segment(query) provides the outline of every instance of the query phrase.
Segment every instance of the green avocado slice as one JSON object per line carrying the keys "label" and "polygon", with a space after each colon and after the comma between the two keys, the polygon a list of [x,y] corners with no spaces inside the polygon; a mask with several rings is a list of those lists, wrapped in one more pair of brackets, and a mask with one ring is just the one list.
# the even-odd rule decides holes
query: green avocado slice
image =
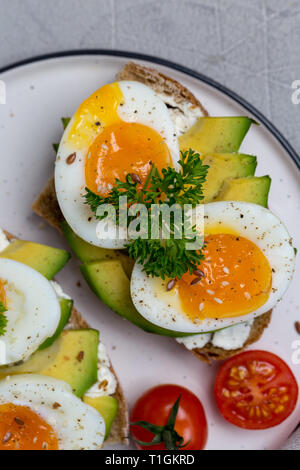
{"label": "green avocado slice", "polygon": [[257,160],[255,156],[245,154],[231,153],[226,154],[209,154],[203,155],[202,159],[204,164],[209,166],[208,172],[205,183],[203,185],[204,198],[202,203],[208,203],[213,201],[228,178],[234,178],[254,176],[257,164]]}
{"label": "green avocado slice", "polygon": [[104,420],[106,429],[105,434],[105,439],[107,439],[109,435],[113,422],[117,414],[118,410],[118,403],[117,399],[111,396],[102,396],[94,398],[86,396],[83,396],[83,401],[94,408],[100,413]]}
{"label": "green avocado slice", "polygon": [[132,301],[130,291],[130,281],[123,268],[121,261],[117,260],[110,260],[86,263],[81,266],[81,270],[84,277],[92,290],[104,303],[118,314],[144,330],[148,332],[171,337],[189,336],[191,333],[188,334],[174,331],[159,327],[145,319],[136,309]]}
{"label": "green avocado slice", "polygon": [[224,184],[220,192],[215,200],[218,201],[241,201],[248,202],[260,205],[264,207],[268,207],[268,197],[270,189],[271,183],[271,179],[268,175],[260,177],[254,177],[231,179],[227,180]]}
{"label": "green avocado slice", "polygon": [[51,346],[54,342],[59,336],[68,322],[70,318],[72,312],[73,304],[74,303],[72,299],[63,298],[59,298],[59,300],[61,311],[61,317],[56,331],[53,336],[44,341],[44,342],[39,348],[39,350],[42,350]]}
{"label": "green avocado slice", "polygon": [[14,260],[24,264],[34,269],[43,275],[50,281],[66,264],[70,258],[70,255],[67,251],[28,241],[18,240],[13,240],[7,247],[7,248],[0,253],[0,257]]}
{"label": "green avocado slice", "polygon": [[225,153],[238,152],[242,142],[250,127],[255,121],[247,117],[241,116],[243,117],[201,117],[186,133],[179,137],[179,142],[180,150],[187,150],[190,148],[202,154],[213,153]]}
{"label": "green avocado slice", "polygon": [[70,384],[75,395],[81,398],[85,393],[97,380],[98,370],[97,372],[98,356],[99,332],[91,329],[84,329],[82,330],[66,330],[61,333],[58,339],[54,341],[50,347],[36,352],[25,362],[11,367],[0,367],[0,379],[9,375],[33,373],[53,377],[62,380]]}

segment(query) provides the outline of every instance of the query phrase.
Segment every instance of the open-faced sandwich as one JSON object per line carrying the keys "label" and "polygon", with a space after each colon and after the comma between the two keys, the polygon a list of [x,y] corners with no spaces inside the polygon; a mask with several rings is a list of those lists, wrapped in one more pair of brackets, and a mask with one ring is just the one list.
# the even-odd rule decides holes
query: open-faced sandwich
{"label": "open-faced sandwich", "polygon": [[[32,206],[35,211],[64,234],[74,252],[82,262],[82,273],[95,294],[117,313],[148,332],[174,337],[202,360],[226,359],[258,340],[270,321],[272,309],[281,298],[293,275],[295,255],[288,232],[283,224],[267,207],[271,180],[269,176],[255,177],[257,161],[255,156],[238,152],[244,138],[254,121],[246,117],[211,117],[195,96],[179,83],[154,70],[130,62],[120,72],[116,82],[103,86],[82,103],[71,119],[64,119],[65,131],[57,151],[55,175]],[[186,249],[186,239],[174,236],[177,228],[172,216],[167,225],[171,236],[163,239],[164,219],[159,219],[157,236],[150,238],[148,229],[136,236],[130,235],[128,229],[131,222],[138,228],[142,208],[135,209],[141,202],[146,208],[146,215],[153,215],[153,204],[181,207],[202,205],[204,221],[204,246],[198,249]],[[125,204],[129,215],[122,226],[120,196],[127,197]],[[101,209],[108,204],[116,210],[117,217],[108,219]]]}
{"label": "open-faced sandwich", "polygon": [[66,251],[35,243],[16,239],[11,235],[0,230],[0,440],[0,450],[94,450],[102,448],[105,442],[127,442],[127,414],[126,403],[119,383],[106,352],[104,344],[99,338],[99,331],[91,329],[73,305],[73,301],[52,278],[68,261],[69,255]]}

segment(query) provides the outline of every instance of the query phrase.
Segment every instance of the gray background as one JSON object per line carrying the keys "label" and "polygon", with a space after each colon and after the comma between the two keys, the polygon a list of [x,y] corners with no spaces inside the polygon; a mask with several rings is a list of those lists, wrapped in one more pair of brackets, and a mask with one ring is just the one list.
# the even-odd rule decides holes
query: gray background
{"label": "gray background", "polygon": [[76,48],[111,48],[142,52],[163,57],[195,69],[221,82],[248,100],[273,121],[300,153],[300,136],[299,127],[300,107],[291,102],[292,81],[300,78],[300,0],[20,0],[0,0],[0,67],[34,55]]}

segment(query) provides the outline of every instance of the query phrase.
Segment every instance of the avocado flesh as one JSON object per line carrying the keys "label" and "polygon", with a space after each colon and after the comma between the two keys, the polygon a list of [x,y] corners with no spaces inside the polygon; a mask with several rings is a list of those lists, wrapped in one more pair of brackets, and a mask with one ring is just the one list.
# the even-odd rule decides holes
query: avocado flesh
{"label": "avocado flesh", "polygon": [[202,117],[184,134],[178,138],[180,150],[184,151],[190,148],[202,154],[213,153],[229,153],[238,151],[244,138],[248,131],[251,125],[254,121],[247,117]]}
{"label": "avocado flesh", "polygon": [[124,269],[126,273],[129,278],[131,277],[131,273],[134,265],[134,260],[130,258],[124,253],[120,250],[106,249],[99,247],[94,246],[86,242],[79,237],[71,228],[65,220],[61,225],[64,234],[70,246],[74,253],[79,259],[83,263],[106,260],[115,259],[120,259],[122,263]]}
{"label": "avocado flesh", "polygon": [[253,176],[255,172],[257,164],[257,160],[255,156],[244,154],[232,153],[234,154],[211,154],[203,155],[202,160],[204,164],[209,166],[209,167],[205,183],[203,185],[204,199],[200,202],[205,203],[212,202],[218,194],[224,183],[229,178],[235,178]]}
{"label": "avocado flesh", "polygon": [[118,402],[116,398],[109,396],[102,396],[94,398],[86,396],[83,396],[83,402],[93,407],[100,413],[103,418],[105,422],[105,440],[109,436],[110,430],[118,411]]}
{"label": "avocado flesh", "polygon": [[35,352],[30,359],[21,364],[9,367],[0,367],[0,378],[4,378],[9,375],[33,373],[48,376],[62,380],[70,384],[75,395],[81,398],[85,393],[97,380],[97,375],[99,332],[91,329],[83,330],[69,330],[63,331],[58,339],[48,348]]}
{"label": "avocado flesh", "polygon": [[130,281],[124,270],[120,260],[108,260],[82,264],[81,269],[82,273],[88,284],[92,290],[104,303],[118,314],[144,330],[148,332],[166,336],[177,337],[191,335],[166,329],[155,325],[144,318],[136,309],[132,301],[130,290]]}
{"label": "avocado flesh", "polygon": [[271,178],[268,176],[261,177],[256,177],[240,178],[231,180],[227,180],[224,184],[221,190],[215,200],[218,201],[241,201],[248,202],[260,205],[264,207],[268,207],[268,198],[271,182]]}
{"label": "avocado flesh", "polygon": [[39,350],[41,350],[50,347],[59,336],[68,322],[70,318],[72,312],[73,304],[73,299],[59,298],[59,300],[61,311],[61,317],[56,331],[53,336],[47,339],[39,348]]}
{"label": "avocado flesh", "polygon": [[6,258],[20,262],[34,269],[43,275],[49,280],[50,280],[63,268],[70,258],[70,255],[67,251],[32,242],[20,240],[15,240],[10,243],[8,247],[0,253],[0,258]]}
{"label": "avocado flesh", "polygon": [[86,262],[100,260],[110,259],[114,259],[117,257],[117,253],[115,250],[100,248],[88,243],[79,237],[71,228],[65,220],[61,225],[62,230],[70,246],[74,253],[79,259],[82,263]]}

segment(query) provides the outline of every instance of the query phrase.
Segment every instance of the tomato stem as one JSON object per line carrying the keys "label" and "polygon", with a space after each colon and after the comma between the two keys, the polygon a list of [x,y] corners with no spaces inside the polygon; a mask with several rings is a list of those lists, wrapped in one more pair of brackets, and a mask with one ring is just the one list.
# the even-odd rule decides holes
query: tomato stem
{"label": "tomato stem", "polygon": [[153,424],[146,421],[139,421],[131,423],[132,426],[139,426],[145,429],[154,434],[153,440],[150,442],[145,442],[135,439],[135,442],[142,446],[148,447],[162,443],[164,444],[167,450],[178,450],[183,448],[187,446],[190,441],[183,445],[184,439],[174,429],[178,412],[181,395],[181,393],[178,398],[174,404],[170,413],[167,424],[164,426],[158,426]]}

